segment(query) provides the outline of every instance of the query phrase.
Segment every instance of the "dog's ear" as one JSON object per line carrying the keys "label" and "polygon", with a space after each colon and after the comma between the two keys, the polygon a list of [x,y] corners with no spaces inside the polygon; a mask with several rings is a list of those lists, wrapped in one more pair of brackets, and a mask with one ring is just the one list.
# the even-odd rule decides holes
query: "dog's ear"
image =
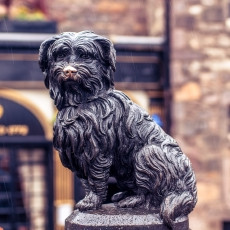
{"label": "dog's ear", "polygon": [[60,38],[60,35],[56,35],[58,36],[54,36],[44,41],[41,45],[39,51],[39,64],[40,68],[42,71],[45,77],[44,81],[47,88],[49,88],[49,82],[47,74],[48,62],[48,50],[51,45],[57,40]]}
{"label": "dog's ear", "polygon": [[48,64],[48,50],[51,45],[57,40],[56,37],[56,36],[53,37],[48,39],[43,42],[42,43],[39,50],[39,65],[43,73],[44,72],[47,70]]}
{"label": "dog's ear", "polygon": [[115,72],[116,68],[115,64],[116,62],[116,52],[112,43],[109,39],[102,37],[100,37],[95,39],[95,42],[99,44],[99,49],[100,55],[103,60],[110,65],[113,71]]}

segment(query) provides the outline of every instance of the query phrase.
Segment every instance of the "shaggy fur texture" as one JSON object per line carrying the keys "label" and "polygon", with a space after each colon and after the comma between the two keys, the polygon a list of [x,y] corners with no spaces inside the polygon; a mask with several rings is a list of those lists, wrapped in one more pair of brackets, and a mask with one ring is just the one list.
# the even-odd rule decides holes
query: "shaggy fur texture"
{"label": "shaggy fur texture", "polygon": [[115,69],[115,51],[111,42],[107,39],[88,31],[77,33],[64,33],[53,37],[43,42],[40,49],[40,57],[39,64],[45,76],[45,85],[50,90],[50,95],[59,111],[54,128],[54,146],[58,151],[63,165],[76,173],[81,180],[86,192],[86,197],[75,205],[80,210],[98,209],[105,200],[107,193],[107,185],[109,176],[115,176],[121,192],[113,196],[113,201],[118,203],[118,207],[140,207],[148,209],[158,208],[164,223],[173,228],[176,219],[188,215],[193,209],[197,201],[197,195],[195,177],[188,159],[182,152],[175,140],[164,132],[149,116],[144,110],[134,103],[123,93],[114,89],[113,76]]}

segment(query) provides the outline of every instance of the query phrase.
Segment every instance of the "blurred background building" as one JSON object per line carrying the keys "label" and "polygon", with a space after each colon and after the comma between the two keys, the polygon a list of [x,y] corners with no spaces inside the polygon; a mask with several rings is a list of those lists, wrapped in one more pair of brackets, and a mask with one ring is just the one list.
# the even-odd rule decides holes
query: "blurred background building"
{"label": "blurred background building", "polygon": [[53,34],[66,31],[92,30],[108,37],[114,42],[117,53],[117,70],[115,74],[116,88],[124,91],[137,103],[144,107],[159,124],[177,140],[182,149],[191,160],[197,177],[198,197],[198,204],[190,216],[190,228],[206,230],[230,230],[230,86],[230,0],[187,0],[183,1],[169,0],[86,0],[82,1],[72,0],[55,0],[51,1],[37,0],[1,0],[0,5],[0,171],[0,225],[6,229],[40,229],[62,229],[64,220],[77,200],[82,196],[79,183],[70,172],[61,165],[57,153],[52,150],[52,125],[55,115],[55,109],[43,84],[43,77],[37,65],[38,49],[41,42]]}

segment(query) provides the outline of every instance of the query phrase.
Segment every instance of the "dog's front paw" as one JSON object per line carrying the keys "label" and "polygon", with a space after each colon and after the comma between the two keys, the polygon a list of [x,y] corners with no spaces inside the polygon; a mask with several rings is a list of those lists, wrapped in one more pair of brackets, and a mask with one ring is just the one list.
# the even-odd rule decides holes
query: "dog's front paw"
{"label": "dog's front paw", "polygon": [[99,209],[101,207],[102,201],[100,197],[91,191],[91,192],[75,205],[75,209],[78,209],[79,211],[94,210]]}

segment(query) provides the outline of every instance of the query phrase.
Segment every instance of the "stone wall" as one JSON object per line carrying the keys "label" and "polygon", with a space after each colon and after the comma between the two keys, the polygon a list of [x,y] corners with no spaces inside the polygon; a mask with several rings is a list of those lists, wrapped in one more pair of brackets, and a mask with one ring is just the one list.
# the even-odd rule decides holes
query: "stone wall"
{"label": "stone wall", "polygon": [[9,19],[24,20],[37,20],[48,19],[57,21],[59,32],[66,31],[71,31],[92,30],[100,34],[109,35],[113,34],[120,35],[146,35],[161,36],[164,32],[164,1],[160,0],[112,0],[86,0],[82,1],[74,0],[56,0],[52,1],[38,0],[15,0],[11,2],[10,12],[8,12],[3,2],[0,2],[0,19],[7,17],[7,11]]}
{"label": "stone wall", "polygon": [[95,31],[97,33],[106,35],[109,34],[136,35],[148,35],[147,26],[146,9],[145,7],[147,0],[134,0],[131,5],[129,0],[118,0],[114,1],[100,0],[101,1],[95,0],[74,1],[66,0],[56,0],[49,3],[49,7],[50,17],[58,21],[59,23],[59,31],[79,31],[87,29]]}
{"label": "stone wall", "polygon": [[211,0],[191,0],[189,1],[173,1],[171,19],[172,46],[171,61],[171,80],[173,97],[172,110],[172,118],[173,122],[172,133],[192,161],[197,176],[198,184],[198,204],[190,219],[192,229],[213,230],[221,230],[223,221],[230,221],[230,165],[229,142],[227,138],[229,134],[230,82],[230,41],[228,23],[228,16],[225,10],[228,6],[227,1]]}
{"label": "stone wall", "polygon": [[[59,31],[79,31],[88,29],[100,34],[109,35],[113,34],[120,35],[151,35],[158,36],[163,34],[164,29],[163,24],[164,24],[163,17],[163,1],[159,0],[118,0],[114,1],[110,0],[86,0],[82,1],[72,0],[54,0],[46,3],[48,9],[49,17],[55,20],[59,23]],[[153,9],[155,9],[156,14],[153,14]]]}

